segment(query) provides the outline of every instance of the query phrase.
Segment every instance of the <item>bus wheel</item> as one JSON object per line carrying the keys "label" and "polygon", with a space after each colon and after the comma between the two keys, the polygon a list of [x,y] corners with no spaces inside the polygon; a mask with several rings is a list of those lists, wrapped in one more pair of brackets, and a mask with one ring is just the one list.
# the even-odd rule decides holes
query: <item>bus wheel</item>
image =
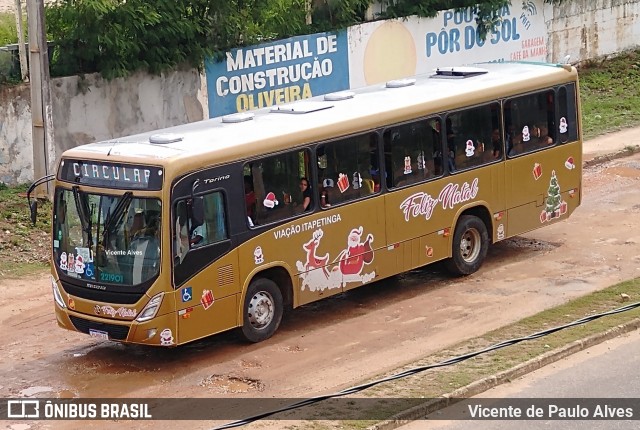
{"label": "bus wheel", "polygon": [[273,335],[279,326],[283,315],[283,302],[282,293],[274,282],[268,279],[261,278],[254,281],[250,284],[245,298],[243,310],[244,314],[243,319],[242,333],[244,338],[251,342],[259,342],[267,339]]}
{"label": "bus wheel", "polygon": [[456,275],[468,275],[477,271],[480,267],[488,251],[489,239],[487,230],[485,224],[477,217],[469,215],[463,215],[459,220],[456,226],[453,240],[452,257],[446,261],[446,266],[449,271]]}

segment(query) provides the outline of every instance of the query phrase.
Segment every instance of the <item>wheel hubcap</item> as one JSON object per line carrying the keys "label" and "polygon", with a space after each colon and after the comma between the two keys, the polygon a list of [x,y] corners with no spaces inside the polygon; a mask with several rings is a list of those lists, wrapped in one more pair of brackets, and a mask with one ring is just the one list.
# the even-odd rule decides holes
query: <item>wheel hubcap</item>
{"label": "wheel hubcap", "polygon": [[261,329],[269,325],[272,321],[274,317],[274,301],[272,296],[268,292],[262,291],[254,295],[249,303],[248,310],[249,323],[256,329]]}
{"label": "wheel hubcap", "polygon": [[462,235],[460,243],[460,247],[461,255],[465,262],[469,263],[473,263],[477,258],[480,252],[480,234],[478,230],[474,229],[469,229]]}

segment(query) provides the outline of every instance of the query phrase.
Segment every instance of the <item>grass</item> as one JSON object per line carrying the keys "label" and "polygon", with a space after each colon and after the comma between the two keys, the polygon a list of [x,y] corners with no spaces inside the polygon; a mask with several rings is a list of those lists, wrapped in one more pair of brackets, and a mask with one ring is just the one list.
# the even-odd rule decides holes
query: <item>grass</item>
{"label": "grass", "polygon": [[38,215],[35,226],[31,224],[30,215],[25,196],[28,186],[22,185],[15,187],[8,187],[0,182],[0,278],[14,278],[43,272],[48,266],[50,243],[51,211],[51,203],[46,200],[39,201]]}
{"label": "grass", "polygon": [[[454,365],[425,371],[414,375],[378,385],[355,395],[361,397],[386,398],[390,400],[387,408],[378,408],[358,413],[364,416],[371,416],[371,420],[356,421],[352,420],[325,422],[318,421],[306,422],[301,426],[291,428],[326,430],[339,428],[353,430],[363,429],[400,412],[413,402],[403,401],[394,405],[393,399],[415,399],[416,405],[427,399],[442,396],[471,383],[496,374],[548,352],[589,336],[600,333],[640,318],[640,307],[635,309],[599,318],[585,324],[561,330],[537,339],[525,341],[474,357]],[[539,313],[476,338],[463,342],[383,375],[370,378],[373,380],[415,368],[435,364],[455,357],[484,349],[497,343],[530,335],[534,333],[568,324],[576,320],[613,310],[629,303],[623,300],[623,294],[634,300],[640,299],[640,277],[607,288],[573,300],[565,304]]]}
{"label": "grass", "polygon": [[583,134],[584,138],[589,139],[607,133],[638,125],[640,121],[640,50],[626,52],[616,57],[606,57],[601,59],[586,62],[579,67],[582,110]]}

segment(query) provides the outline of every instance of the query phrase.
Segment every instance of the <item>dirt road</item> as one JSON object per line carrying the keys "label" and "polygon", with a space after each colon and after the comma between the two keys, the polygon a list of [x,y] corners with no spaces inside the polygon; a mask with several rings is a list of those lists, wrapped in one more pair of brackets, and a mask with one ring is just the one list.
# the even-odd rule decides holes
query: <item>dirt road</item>
{"label": "dirt road", "polygon": [[[640,154],[585,169],[583,204],[570,219],[495,245],[479,273],[463,279],[450,278],[436,265],[369,286],[293,311],[272,339],[256,345],[243,344],[232,334],[225,334],[176,349],[152,349],[97,341],[85,335],[65,331],[56,327],[49,277],[0,281],[0,344],[3,352],[0,367],[0,391],[3,397],[293,397],[332,392],[395,368],[462,340],[476,336],[573,298],[640,275],[640,231],[637,227],[640,213]],[[6,423],[11,429],[61,428],[65,423],[36,422],[28,423]],[[123,422],[89,422],[87,428],[119,428]],[[173,428],[170,422],[136,423],[136,428]],[[190,422],[187,428],[209,428],[212,423]]]}

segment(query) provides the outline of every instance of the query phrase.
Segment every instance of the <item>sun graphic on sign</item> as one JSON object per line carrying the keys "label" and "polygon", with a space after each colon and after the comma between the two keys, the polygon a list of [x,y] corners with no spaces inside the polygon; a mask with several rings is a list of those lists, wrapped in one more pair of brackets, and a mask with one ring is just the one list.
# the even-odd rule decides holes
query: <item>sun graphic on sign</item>
{"label": "sun graphic on sign", "polygon": [[364,73],[366,84],[370,85],[414,75],[416,71],[416,49],[414,40],[412,35],[402,23],[397,21],[389,21],[379,26],[371,35],[366,46],[364,56]]}

